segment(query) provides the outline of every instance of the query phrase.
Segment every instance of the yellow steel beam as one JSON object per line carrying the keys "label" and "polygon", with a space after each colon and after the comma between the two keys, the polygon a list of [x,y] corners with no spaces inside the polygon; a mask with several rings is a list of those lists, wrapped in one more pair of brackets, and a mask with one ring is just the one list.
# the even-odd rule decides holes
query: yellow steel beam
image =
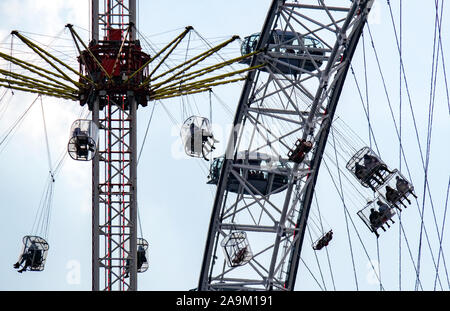
{"label": "yellow steel beam", "polygon": [[[72,38],[75,44],[79,54],[82,62],[83,62],[86,67],[86,69],[91,76],[92,76],[92,73],[89,67],[84,54],[81,49],[77,40],[77,38],[74,34],[74,32],[70,29],[74,26],[71,24],[67,24],[66,27],[69,28]],[[89,83],[95,87],[97,86],[96,84],[88,81]]]}
{"label": "yellow steel beam", "polygon": [[16,90],[27,92],[31,93],[38,94],[55,97],[58,98],[68,99],[76,101],[78,100],[78,97],[72,95],[64,94],[59,94],[51,93],[43,91],[33,89],[29,89],[24,87],[14,86],[6,84],[0,83],[0,87],[3,87]]}
{"label": "yellow steel beam", "polygon": [[45,86],[49,86],[62,89],[71,92],[77,92],[77,89],[76,89],[69,87],[62,87],[60,84],[52,83],[48,81],[41,80],[30,77],[16,73],[1,69],[0,70],[0,74],[3,74],[4,76],[8,76],[13,78],[16,79],[24,81],[24,82],[35,83]]}
{"label": "yellow steel beam", "polygon": [[40,76],[44,77],[49,80],[61,85],[63,87],[70,87],[60,81],[53,78],[43,73],[45,73],[50,74],[54,76],[65,80],[66,79],[62,76],[58,74],[37,66],[27,62],[11,56],[0,52],[0,57],[10,62],[23,68]]}
{"label": "yellow steel beam", "polygon": [[184,38],[193,28],[189,25],[184,31],[167,45],[154,56],[129,77],[128,78],[124,83],[126,83],[130,80],[136,75],[143,70],[158,57],[163,53],[170,47],[176,43],[177,42],[179,42],[184,39]]}
{"label": "yellow steel beam", "polygon": [[106,70],[92,52],[89,48],[83,41],[75,30],[74,30],[72,25],[69,24],[65,26],[68,27],[71,32],[78,40],[88,52],[97,64],[105,74],[108,78],[110,81],[112,78]]}
{"label": "yellow steel beam", "polygon": [[205,59],[226,46],[240,37],[236,36],[233,36],[232,38],[220,44],[205,52],[200,54],[181,64],[165,72],[154,78],[151,78],[151,76],[143,82],[140,86],[141,87],[153,81],[155,81],[171,72],[172,72],[185,66],[189,64],[191,64],[189,66],[185,68],[181,71],[174,75],[176,76],[185,72]]}
{"label": "yellow steel beam", "polygon": [[54,56],[37,45],[26,38],[17,31],[13,31],[12,34],[19,38],[23,42],[50,65],[68,80],[78,87],[81,86],[79,82],[73,80],[49,59],[50,58],[79,76],[87,81],[94,82],[88,78],[83,75],[79,72],[69,66]]}
{"label": "yellow steel beam", "polygon": [[194,90],[205,89],[205,90],[210,89],[215,86],[238,82],[239,81],[245,80],[247,78],[239,77],[241,78],[232,79],[223,81],[207,83],[205,84],[198,84],[186,85],[176,89],[167,90],[160,92],[156,92],[151,96],[160,97],[168,96],[170,95],[177,94],[194,91]]}
{"label": "yellow steel beam", "polygon": [[[185,31],[186,33],[185,35],[181,37],[176,41],[172,47],[168,52],[161,60],[157,65],[152,71],[147,79],[148,80],[150,79],[157,70],[172,53],[180,43],[188,32],[189,31]],[[142,84],[145,84],[145,80],[144,83]]]}
{"label": "yellow steel beam", "polygon": [[184,83],[185,81],[189,81],[204,75],[222,68],[250,57],[260,52],[255,50],[255,52],[242,56],[233,59],[201,69],[184,75],[178,76],[173,76],[166,80],[156,84],[152,85],[152,89],[154,90],[167,83],[172,82],[178,80],[182,80],[177,83]]}
{"label": "yellow steel beam", "polygon": [[71,95],[76,96],[76,93],[71,93],[58,88],[52,88],[47,86],[34,83],[31,83],[20,81],[8,79],[0,78],[0,82],[7,83],[7,85],[11,85],[11,84],[20,86],[21,87],[26,87],[30,89],[35,89],[49,93],[54,93],[64,95]]}
{"label": "yellow steel beam", "polygon": [[151,100],[159,100],[171,98],[183,96],[195,94],[204,92],[209,91],[212,89],[210,88],[205,88],[207,89],[202,89],[194,91],[178,93],[174,93],[169,95],[150,97]]}
{"label": "yellow steel beam", "polygon": [[[203,84],[212,82],[216,80],[220,80],[226,78],[239,74],[263,67],[266,64],[261,64],[256,66],[250,67],[240,70],[235,71],[228,73],[216,76],[204,79],[193,82],[190,84],[185,84],[188,85],[199,84]],[[165,91],[169,90],[176,89],[180,86],[177,85],[183,85],[179,83],[174,83],[170,85],[169,85],[164,88],[155,90],[151,90],[157,93],[161,91]]]}

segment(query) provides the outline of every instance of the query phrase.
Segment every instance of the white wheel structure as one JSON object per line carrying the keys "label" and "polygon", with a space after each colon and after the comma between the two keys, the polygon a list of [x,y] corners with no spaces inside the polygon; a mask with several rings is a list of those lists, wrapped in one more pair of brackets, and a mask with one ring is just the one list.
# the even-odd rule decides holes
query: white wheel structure
{"label": "white wheel structure", "polygon": [[[261,32],[245,38],[242,50],[246,52],[260,51],[251,61],[250,66],[261,64],[265,66],[249,74],[241,94],[217,185],[198,287],[199,291],[238,290],[246,291],[312,289],[304,284],[313,284],[315,290],[336,289],[335,274],[346,281],[345,290],[367,288],[360,283],[377,284],[380,290],[399,289],[449,288],[442,245],[442,231],[435,219],[437,239],[431,249],[429,236],[433,228],[424,229],[423,206],[415,198],[421,219],[416,225],[420,234],[417,258],[411,252],[411,245],[406,238],[401,213],[392,211],[383,222],[385,227],[394,222],[400,236],[396,244],[388,241],[389,252],[403,257],[394,266],[401,271],[402,265],[413,271],[412,275],[399,272],[392,278],[400,280],[391,288],[384,284],[380,266],[380,244],[368,222],[368,208],[385,194],[362,186],[351,172],[345,169],[345,164],[362,148],[372,144],[375,138],[370,134],[370,142],[365,143],[341,121],[335,118],[336,109],[347,77],[355,76],[352,59],[362,36],[374,1],[294,1],[273,0]],[[289,179],[284,190],[262,193],[250,183],[250,172],[259,170],[251,161],[240,163],[236,161],[237,154],[261,152],[290,165],[285,175]],[[317,205],[321,198],[314,195],[320,167],[323,175],[329,173],[329,193],[337,189],[336,210],[343,208],[345,223],[338,232],[321,221],[330,215],[322,215]],[[310,247],[331,230],[342,239],[348,239],[349,249],[338,250],[349,254],[346,264],[351,268],[345,273],[335,265],[333,271],[328,250],[322,250],[323,257]],[[252,251],[252,258],[244,265],[230,266],[220,241],[237,231],[245,234]],[[428,245],[432,255],[431,268],[432,274],[426,286],[420,264],[430,260],[422,258]],[[292,161],[292,154],[300,141],[312,142],[312,151],[302,154],[298,161]],[[344,198],[343,183],[352,187],[355,198]],[[398,163],[385,161],[388,167],[398,175]],[[357,208],[353,214],[348,207],[350,201],[356,201]],[[409,167],[402,167],[403,175],[410,181]],[[304,43],[312,38],[320,42],[313,47]],[[229,185],[231,180],[240,182],[238,191]],[[359,102],[361,95],[360,85],[358,94],[354,88],[355,102]],[[401,80],[405,89],[406,75],[402,66]],[[396,147],[401,137],[386,141]],[[354,256],[359,256],[363,264],[355,263]],[[324,276],[320,263],[329,267],[324,268],[328,276]],[[376,240],[375,254],[370,249]],[[408,279],[410,287],[400,284]],[[337,171],[329,169],[332,162]],[[311,234],[317,228],[320,234]],[[399,164],[405,163],[407,159],[401,159]],[[269,190],[273,181],[268,180]],[[445,215],[439,219],[445,223]],[[407,201],[414,200],[412,194]],[[406,157],[401,149],[401,157]],[[334,243],[327,240],[326,245]]]}
{"label": "white wheel structure", "polygon": [[[226,156],[219,179],[199,285],[199,290],[231,289],[254,290],[293,290],[298,269],[299,257],[319,167],[331,124],[350,63],[360,37],[373,1],[356,1],[338,6],[315,1],[296,3],[285,1],[273,1],[256,46],[256,51],[264,48],[264,52],[253,58],[251,66],[266,62],[264,69],[250,73],[243,90],[234,121],[234,128],[229,141]],[[288,181],[285,191],[279,195],[263,195],[253,188],[233,170],[233,158],[238,151],[263,152],[285,159],[299,138],[314,142],[312,156],[299,163],[295,163],[287,173]],[[247,265],[233,269],[225,269],[220,260],[217,244],[221,236],[232,230],[247,231],[249,242],[254,235],[259,245],[252,245],[254,257]],[[234,195],[227,191],[227,184],[232,175],[240,181],[241,191]],[[317,38],[324,46],[317,55],[317,48],[304,47],[305,36]],[[299,59],[314,65],[314,69],[303,67],[298,63],[290,62],[289,59]],[[297,50],[297,53],[282,53],[283,49]],[[259,222],[251,218],[252,212],[259,216]],[[284,40],[283,31],[290,34]],[[275,32],[280,39],[273,40]],[[244,196],[244,190],[251,194]],[[328,20],[324,24],[318,20]]]}

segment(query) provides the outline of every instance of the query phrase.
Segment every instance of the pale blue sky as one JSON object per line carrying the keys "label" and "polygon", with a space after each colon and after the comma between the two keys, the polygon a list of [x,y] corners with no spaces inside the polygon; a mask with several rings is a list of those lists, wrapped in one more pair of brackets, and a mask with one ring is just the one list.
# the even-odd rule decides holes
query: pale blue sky
{"label": "pale blue sky", "polygon": [[[22,236],[27,235],[31,229],[48,172],[47,157],[40,108],[36,105],[0,157],[2,212],[0,232],[4,242],[0,257],[0,290],[90,290],[91,268],[90,163],[77,163],[68,158],[57,180],[49,237],[50,249],[45,272],[18,274],[12,267],[19,254]],[[215,189],[206,183],[205,165],[198,159],[177,159],[173,154],[178,147],[178,132],[161,106],[157,106],[138,171],[138,192],[140,215],[144,236],[150,243],[150,269],[139,277],[139,290],[188,290],[197,285]],[[206,39],[227,38],[235,34],[243,36],[260,31],[271,0],[225,1],[206,0],[176,1],[146,0],[140,1],[139,28],[156,44],[163,44],[176,35],[186,26],[191,25]],[[404,61],[422,148],[426,142],[434,21],[434,6],[432,1],[408,0],[404,8]],[[55,35],[69,22],[88,30],[89,13],[87,1],[69,1],[3,0],[0,4],[0,41],[12,30],[16,29],[26,32]],[[342,204],[323,166],[317,188],[321,212],[336,235],[329,248],[337,289],[355,290]],[[442,220],[449,173],[448,154],[449,118],[442,77],[440,73],[434,121],[431,162],[429,179],[439,226]],[[399,167],[397,140],[370,44],[366,41],[372,123],[383,160],[391,167]],[[399,62],[388,9],[385,1],[378,0],[371,29],[387,83],[396,118],[398,116]],[[44,99],[53,161],[65,149],[71,124],[76,119],[80,109],[77,103]],[[368,144],[367,123],[353,79],[349,73],[337,114]],[[398,223],[380,238],[381,275],[385,289],[398,290]],[[423,173],[406,95],[403,89],[404,133],[404,146],[420,203],[423,195]],[[353,233],[359,289],[376,290],[380,287],[372,282],[369,262],[357,235]],[[420,222],[417,209],[414,205],[401,215],[414,260],[416,260]],[[0,123],[0,134],[25,110],[34,97],[16,95]],[[359,207],[349,204],[349,212],[372,259],[377,260],[375,239],[356,215]],[[218,129],[219,149],[223,148],[228,132],[219,133],[232,120],[221,105],[214,101],[213,121]],[[402,266],[403,289],[414,289],[415,275],[406,246],[403,241]],[[240,93],[240,85],[219,87],[216,92],[234,112]],[[317,284],[301,264],[296,289],[319,290]],[[433,287],[434,272],[429,253],[424,243],[423,269],[430,278],[427,287]],[[139,109],[139,139],[140,143],[152,109],[150,104],[146,109]],[[362,50],[360,45],[354,59],[354,69],[363,88]],[[305,242],[305,260],[318,277],[318,271],[307,235]],[[184,116],[180,110],[180,100],[173,100],[166,106],[180,123]],[[202,115],[209,116],[208,96],[199,96],[196,102]],[[425,219],[436,256],[436,234],[433,218]],[[447,29],[450,23],[444,14],[443,28],[444,51],[450,51]],[[329,289],[332,289],[324,253],[319,253]],[[80,272],[80,282],[70,282],[78,267]],[[396,19],[398,15],[398,1],[391,1]],[[449,250],[444,237],[444,253],[448,256]],[[426,211],[428,218],[432,214],[427,202]],[[444,290],[448,288],[443,272]],[[153,36],[169,30],[169,34]]]}

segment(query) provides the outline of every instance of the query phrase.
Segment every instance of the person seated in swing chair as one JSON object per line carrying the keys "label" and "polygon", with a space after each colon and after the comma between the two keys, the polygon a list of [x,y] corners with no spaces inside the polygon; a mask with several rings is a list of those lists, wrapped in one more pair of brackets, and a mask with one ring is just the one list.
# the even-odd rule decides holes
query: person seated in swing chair
{"label": "person seated in swing chair", "polygon": [[244,261],[247,254],[247,247],[243,247],[245,248],[240,249],[236,254],[232,261],[233,264],[238,265],[239,265]]}
{"label": "person seated in swing chair", "polygon": [[80,127],[78,127],[74,129],[73,134],[74,139],[75,137],[75,142],[76,152],[79,157],[83,158],[87,158],[88,156],[88,152],[93,150],[93,146],[89,143],[89,138],[86,132],[82,131]]}
{"label": "person seated in swing chair", "polygon": [[332,239],[333,235],[333,231],[331,230],[323,236],[317,243],[317,244],[313,246],[313,249],[316,250],[320,250],[324,247],[328,246],[329,243]]}
{"label": "person seated in swing chair", "polygon": [[[400,192],[394,189],[389,186],[386,186],[386,192],[385,196],[387,201],[389,202],[394,206],[401,211],[401,208],[396,204],[399,203],[405,207],[406,209],[407,207],[402,201],[402,197],[405,197]],[[411,203],[411,202],[408,198],[407,200],[406,195],[405,198],[408,202],[410,205]]]}
{"label": "person seated in swing chair", "polygon": [[378,211],[380,214],[380,219],[382,223],[385,223],[390,229],[390,226],[388,222],[388,220],[391,220],[392,223],[396,223],[395,222],[392,218],[392,217],[389,206],[386,204],[378,200],[377,203],[378,207]]}
{"label": "person seated in swing chair", "polygon": [[370,172],[371,170],[366,167],[365,165],[361,165],[358,163],[356,163],[354,169],[356,177],[361,181],[368,184],[369,187],[374,191],[376,191],[375,187],[370,183],[371,180],[375,182],[375,183],[379,185],[383,184],[383,179],[379,179],[375,176],[376,174],[371,175]]}
{"label": "person seated in swing chair", "polygon": [[18,270],[19,273],[26,271],[28,267],[34,268],[38,268],[41,265],[42,261],[42,252],[39,248],[33,240],[29,248],[22,254],[21,258],[18,262],[14,264],[14,269],[19,269],[22,264],[25,263],[22,269]]}
{"label": "person seated in swing chair", "polygon": [[299,164],[304,160],[306,154],[310,152],[312,148],[313,145],[311,141],[308,141],[304,139],[299,139],[296,143],[296,145],[294,149],[289,151],[288,156],[290,161],[292,161]]}
{"label": "person seated in swing chair", "polygon": [[402,197],[404,198],[411,204],[410,199],[409,201],[406,195],[409,193],[413,195],[416,199],[418,198],[416,194],[414,193],[412,188],[409,182],[403,179],[398,176],[396,176],[396,188]]}
{"label": "person seated in swing chair", "polygon": [[[212,133],[207,130],[200,128],[193,123],[190,125],[191,139],[191,151],[194,152],[201,148],[201,152],[203,157],[206,161],[210,161],[206,156],[214,150],[215,150],[214,144],[218,142],[214,137]],[[201,147],[199,143],[199,142],[201,142]]]}
{"label": "person seated in swing chair", "polygon": [[383,226],[382,222],[381,221],[381,213],[373,208],[371,208],[370,211],[369,220],[373,231],[377,237],[378,239],[379,235],[377,231],[378,228],[382,228],[383,231],[387,231],[386,230]]}
{"label": "person seated in swing chair", "polygon": [[381,182],[380,184],[384,183],[385,181],[382,173],[383,171],[392,174],[393,172],[389,170],[387,166],[385,164],[381,163],[379,159],[377,157],[367,154],[365,154],[363,158],[364,160],[364,165],[368,170],[368,171],[374,175],[375,175],[380,178]]}
{"label": "person seated in swing chair", "polygon": [[[143,264],[147,262],[146,256],[146,252],[143,246],[141,245],[138,246],[137,255],[137,271],[139,272]],[[130,259],[127,259],[126,262],[126,271],[125,278],[128,278],[129,276]]]}

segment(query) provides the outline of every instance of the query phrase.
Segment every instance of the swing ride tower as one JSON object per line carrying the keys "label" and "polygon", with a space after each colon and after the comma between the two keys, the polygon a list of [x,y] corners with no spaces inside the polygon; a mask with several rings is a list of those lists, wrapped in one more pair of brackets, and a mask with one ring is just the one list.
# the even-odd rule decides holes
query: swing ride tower
{"label": "swing ride tower", "polygon": [[0,86],[13,90],[79,102],[81,106],[87,106],[92,114],[92,120],[78,120],[73,123],[67,151],[75,161],[92,161],[92,290],[120,291],[137,290],[137,273],[147,271],[148,263],[143,264],[142,253],[138,256],[140,250],[149,248],[143,237],[137,238],[137,158],[136,115],[138,107],[146,107],[149,102],[211,91],[213,87],[245,80],[245,74],[263,65],[236,70],[229,67],[255,55],[258,51],[209,65],[204,62],[239,38],[235,36],[214,46],[208,44],[206,50],[196,55],[191,55],[174,67],[165,63],[173,53],[182,48],[184,41],[195,30],[189,25],[168,44],[158,51],[152,50],[152,57],[144,51],[136,34],[137,0],[91,0],[91,37],[89,43],[85,43],[71,23],[66,26],[77,50],[77,69],[68,64],[33,40],[15,30],[10,33],[16,37],[37,56],[41,63],[31,63],[13,55],[0,52],[0,58],[8,63],[10,70],[0,70]]}
{"label": "swing ride tower", "polygon": [[[116,1],[106,1],[92,0],[92,39],[90,46],[100,57],[103,68],[87,61],[86,71],[93,70],[90,76],[100,76],[106,80],[105,87],[86,94],[86,103],[92,111],[92,118],[99,128],[99,147],[92,163],[92,290],[137,290],[137,174],[136,139],[136,114],[139,96],[125,83],[123,77],[117,75],[122,67],[127,66],[135,71],[149,57],[141,52],[136,38],[134,26],[136,22],[136,0]],[[117,47],[120,51],[117,55]]]}
{"label": "swing ride tower", "polygon": [[202,62],[236,40],[236,36],[207,50],[174,67],[166,69],[162,66],[170,55],[193,29],[190,25],[178,36],[161,50],[151,56],[144,52],[136,35],[138,30],[135,26],[137,17],[136,0],[92,0],[92,37],[89,46],[84,45],[81,39],[72,27],[68,25],[79,52],[80,73],[82,77],[78,92],[78,98],[81,105],[87,105],[92,112],[92,120],[99,129],[99,144],[92,166],[92,287],[93,291],[104,290],[137,290],[137,273],[142,272],[138,265],[137,254],[138,246],[142,246],[137,240],[137,161],[136,114],[139,106],[146,107],[149,101],[159,100],[210,91],[213,86],[245,80],[245,77],[232,77],[257,68],[252,67],[219,74],[220,69],[245,59],[251,57],[254,53],[198,69]]}

